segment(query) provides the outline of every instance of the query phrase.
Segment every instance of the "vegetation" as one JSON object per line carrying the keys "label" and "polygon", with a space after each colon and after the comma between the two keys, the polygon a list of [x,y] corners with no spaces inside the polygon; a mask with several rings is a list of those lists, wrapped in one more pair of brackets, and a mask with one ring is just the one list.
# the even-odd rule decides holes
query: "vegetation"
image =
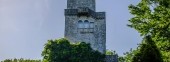
{"label": "vegetation", "polygon": [[143,40],[141,44],[138,44],[140,45],[136,48],[138,49],[132,50],[132,49],[128,52],[124,53],[125,56],[123,57],[119,57],[119,62],[163,62],[162,54],[161,54],[159,49],[157,47],[155,43],[149,35],[147,36],[143,39]]}
{"label": "vegetation", "polygon": [[[131,14],[135,16],[129,20],[130,24],[127,25],[132,28],[133,28],[138,31],[141,35],[143,38],[144,36],[142,43],[141,42],[137,48],[137,49],[132,50],[132,49],[128,52],[124,53],[125,56],[123,57],[119,57],[119,61],[122,62],[170,62],[170,0],[142,0],[136,5],[129,5],[129,9]],[[44,49],[42,53],[43,59],[44,62],[81,62],[103,62],[104,60],[105,55],[100,53],[100,52],[93,50],[90,46],[90,44],[87,44],[83,42],[74,44],[69,43],[69,41],[65,39],[60,39],[56,40],[49,40],[45,45]],[[2,62],[6,62],[25,61],[30,61],[34,62],[35,61],[34,60],[14,59],[15,60],[10,59],[7,59]],[[112,51],[106,51],[106,55],[113,55],[116,54]],[[40,61],[39,60],[35,60],[36,61]]]}
{"label": "vegetation", "polygon": [[108,50],[106,50],[106,55],[116,55],[117,54],[116,51]]}
{"label": "vegetation", "polygon": [[155,43],[151,38],[150,36],[146,36],[144,39],[144,42],[143,40],[142,44],[139,45],[139,49],[137,50],[139,50],[133,57],[132,62],[163,62],[161,54],[159,50],[155,44]]}
{"label": "vegetation", "polygon": [[105,55],[100,53],[100,52],[93,50],[90,46],[90,44],[87,44],[83,42],[74,44],[70,44],[69,41],[63,38],[62,39],[54,40],[49,40],[45,45],[44,49],[42,53],[43,59],[44,62],[57,62],[55,61],[60,62],[81,62],[79,61],[84,62],[104,62]]}
{"label": "vegetation", "polygon": [[164,62],[170,62],[170,1],[168,0],[141,0],[141,2],[136,5],[130,5],[129,7],[130,13],[134,15],[134,17],[129,20],[130,24],[128,26],[137,30],[141,35],[142,36],[151,35],[151,37],[155,42],[157,46],[161,52],[162,53]]}
{"label": "vegetation", "polygon": [[130,51],[123,54],[126,56],[122,57],[119,57],[119,62],[132,62],[132,60],[136,53],[138,53],[138,49],[136,50],[130,49]]}
{"label": "vegetation", "polygon": [[41,62],[41,60],[36,60],[26,59],[20,58],[22,59],[7,59],[3,61],[0,62]]}
{"label": "vegetation", "polygon": [[[103,54],[97,51],[92,49],[90,45],[91,44],[87,44],[84,42],[73,44],[72,44],[67,40],[63,38],[62,39],[54,40],[48,40],[48,41],[45,45],[43,52],[42,50],[43,62],[104,62],[105,60],[105,54]],[[22,59],[7,59],[3,61],[0,62],[41,62],[41,60],[34,60],[26,59],[20,58]],[[111,54],[113,54],[113,52],[108,53]]]}

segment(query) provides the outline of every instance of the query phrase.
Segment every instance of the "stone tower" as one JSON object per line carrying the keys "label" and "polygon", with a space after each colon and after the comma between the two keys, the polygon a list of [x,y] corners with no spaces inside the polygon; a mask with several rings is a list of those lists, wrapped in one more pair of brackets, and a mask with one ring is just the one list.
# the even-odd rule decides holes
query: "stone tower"
{"label": "stone tower", "polygon": [[90,43],[92,48],[95,50],[97,50],[102,53],[105,53],[106,47],[106,21],[105,12],[96,12],[95,7],[95,0],[67,0],[67,9],[65,9],[65,38],[69,40],[69,41],[73,43],[82,42]]}

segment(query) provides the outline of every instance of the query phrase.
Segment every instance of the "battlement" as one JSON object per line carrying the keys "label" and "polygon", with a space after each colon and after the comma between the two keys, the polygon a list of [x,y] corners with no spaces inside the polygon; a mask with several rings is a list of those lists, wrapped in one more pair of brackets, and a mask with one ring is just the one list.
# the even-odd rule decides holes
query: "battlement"
{"label": "battlement", "polygon": [[78,14],[78,10],[76,9],[65,9],[65,15],[69,16],[73,15],[77,15]]}
{"label": "battlement", "polygon": [[105,19],[105,12],[96,12],[96,18],[101,19]]}
{"label": "battlement", "polygon": [[89,13],[90,9],[86,7],[79,7],[78,9],[78,13]]}
{"label": "battlement", "polygon": [[87,7],[80,7],[77,9],[65,9],[65,16],[70,16],[74,15],[79,16],[92,16],[93,18],[100,19],[105,19],[105,12],[96,12],[92,10]]}

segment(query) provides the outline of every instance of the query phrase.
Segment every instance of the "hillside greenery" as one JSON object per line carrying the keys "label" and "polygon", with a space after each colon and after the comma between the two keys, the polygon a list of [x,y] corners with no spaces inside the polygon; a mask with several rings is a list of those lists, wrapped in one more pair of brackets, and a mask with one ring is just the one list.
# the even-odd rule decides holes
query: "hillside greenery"
{"label": "hillside greenery", "polygon": [[97,51],[92,49],[89,43],[88,44],[84,42],[80,42],[75,44],[72,44],[67,40],[63,38],[62,39],[52,40],[48,40],[48,41],[45,45],[44,49],[42,53],[43,59],[44,62],[57,62],[55,61],[60,62],[104,62],[105,56],[105,54],[101,54],[101,53]]}
{"label": "hillside greenery", "polygon": [[24,59],[22,58],[18,59],[14,58],[16,59],[6,59],[0,62],[41,62],[41,60],[36,60],[28,59]]}

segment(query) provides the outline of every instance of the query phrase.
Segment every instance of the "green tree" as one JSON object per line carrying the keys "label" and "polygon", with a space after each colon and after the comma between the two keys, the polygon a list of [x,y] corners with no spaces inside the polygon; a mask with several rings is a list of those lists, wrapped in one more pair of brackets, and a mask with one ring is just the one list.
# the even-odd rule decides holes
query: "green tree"
{"label": "green tree", "polygon": [[146,36],[143,41],[142,44],[139,45],[139,52],[134,55],[132,61],[133,62],[163,62],[161,54],[155,43],[151,38],[150,36]]}
{"label": "green tree", "polygon": [[130,5],[129,8],[131,14],[135,16],[129,20],[130,24],[128,26],[137,30],[141,35],[142,36],[151,35],[151,37],[156,43],[156,44],[161,51],[161,52],[163,56],[164,62],[170,62],[170,0],[141,0],[141,2],[136,5]]}
{"label": "green tree", "polygon": [[139,51],[138,49],[134,49],[133,51],[132,47],[129,52],[124,53],[125,56],[123,58],[121,57],[119,58],[125,60],[121,62],[132,62],[132,60],[136,53],[140,52]]}
{"label": "green tree", "polygon": [[119,56],[118,58],[118,62],[125,62],[125,61],[124,57]]}
{"label": "green tree", "polygon": [[105,55],[100,53],[100,52],[93,50],[90,46],[90,44],[87,44],[83,42],[74,44],[69,44],[71,43],[67,40],[63,38],[62,39],[54,40],[48,40],[48,41],[45,45],[44,49],[42,53],[43,59],[44,62],[104,62]]}

